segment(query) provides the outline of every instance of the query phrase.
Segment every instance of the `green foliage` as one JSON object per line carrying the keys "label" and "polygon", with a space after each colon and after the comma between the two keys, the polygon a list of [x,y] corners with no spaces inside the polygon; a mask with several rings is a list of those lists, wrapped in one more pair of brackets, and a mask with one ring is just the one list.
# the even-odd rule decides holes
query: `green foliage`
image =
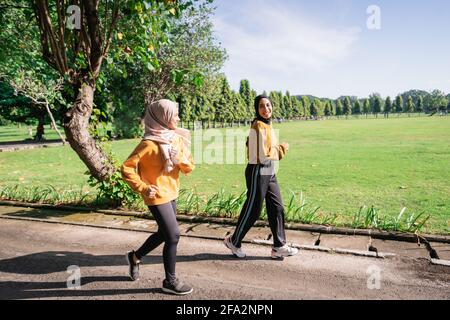
{"label": "green foliage", "polygon": [[431,216],[424,216],[424,213],[416,214],[414,212],[404,217],[405,208],[403,208],[397,216],[381,216],[378,209],[373,206],[369,207],[363,206],[355,214],[351,226],[355,228],[378,229],[389,231],[398,231],[416,233],[421,232],[426,224],[429,220]]}
{"label": "green foliage", "polygon": [[269,99],[271,100],[273,107],[273,118],[278,119],[282,118],[282,108],[283,100],[282,95],[280,92],[272,91],[269,95]]}
{"label": "green foliage", "polygon": [[352,114],[352,105],[349,97],[346,97],[344,101],[343,112],[344,115],[348,116]]}
{"label": "green foliage", "polygon": [[122,179],[120,168],[120,163],[110,149],[110,145],[104,143],[103,147],[106,152],[108,152],[108,156],[116,169],[113,174],[104,181],[100,181],[91,175],[89,171],[86,171],[85,174],[88,175],[88,185],[97,189],[97,202],[105,204],[109,206],[118,207],[125,205],[130,206],[141,198],[140,195],[133,191],[129,185]]}
{"label": "green foliage", "polygon": [[71,204],[80,205],[88,203],[91,203],[95,196],[91,192],[87,191],[82,187],[76,187],[73,189],[69,186],[59,189],[52,185],[34,186],[26,186],[18,184],[10,185],[0,186],[0,199],[21,201],[37,203],[42,203],[58,205],[63,204]]}
{"label": "green foliage", "polygon": [[[96,188],[98,192],[97,195],[97,200],[102,203],[106,203],[108,206],[117,207],[124,205],[131,205],[140,199],[140,196],[130,188],[128,184],[125,182],[121,176],[120,170],[116,170],[113,175],[104,181],[97,181],[94,177],[90,176],[88,180],[89,186]],[[87,171],[86,174],[90,174]]]}
{"label": "green foliage", "polygon": [[403,110],[403,99],[401,95],[399,95],[396,97],[395,104],[395,109],[396,113],[401,113]]}
{"label": "green foliage", "polygon": [[422,96],[419,96],[417,100],[416,110],[415,111],[419,113],[423,112],[424,110],[424,101]]}
{"label": "green foliage", "polygon": [[336,102],[336,115],[339,116],[343,115],[343,107],[342,103],[340,99],[339,98]]}
{"label": "green foliage", "polygon": [[388,96],[386,99],[385,104],[385,108],[384,110],[385,114],[388,114],[392,112],[392,106],[393,108],[392,102],[390,97]]}
{"label": "green foliage", "polygon": [[377,93],[375,93],[370,96],[370,97],[372,112],[375,114],[382,112],[383,108],[383,102],[380,95]]}
{"label": "green foliage", "polygon": [[245,110],[243,119],[249,119],[253,117],[254,115],[254,101],[256,97],[256,93],[255,91],[251,89],[250,84],[248,80],[241,80],[240,85],[239,93],[243,99]]}
{"label": "green foliage", "polygon": [[369,112],[370,114],[370,101],[367,97],[364,101],[363,106],[363,113],[367,115]]}
{"label": "green foliage", "polygon": [[360,101],[357,99],[356,99],[354,104],[353,111],[352,113],[356,115],[360,115],[362,113],[362,109]]}
{"label": "green foliage", "polygon": [[442,91],[438,90],[434,90],[428,98],[428,111],[432,113],[436,113],[440,110],[442,111],[446,109],[448,102],[448,101],[445,95]]}
{"label": "green foliage", "polygon": [[329,117],[330,116],[332,115],[332,108],[331,101],[328,101],[326,104],[324,112],[325,116]]}
{"label": "green foliage", "polygon": [[[128,75],[125,80],[121,74],[116,74],[117,63],[111,64],[107,71],[109,82],[107,93],[114,106],[113,120],[115,135],[122,137],[137,137],[142,135],[141,119],[145,109],[145,102],[150,102],[163,98],[171,99],[180,102],[180,117],[183,123],[194,121],[209,121],[214,119],[215,107],[220,95],[222,77],[218,73],[226,58],[226,53],[214,37],[211,19],[214,9],[210,7],[210,1],[199,1],[200,3],[181,11],[177,19],[171,23],[171,27],[167,32],[167,41],[153,50],[158,59],[159,68],[152,70],[146,69],[144,65],[131,63],[126,60],[119,64],[119,69],[123,69]],[[225,103],[237,103],[229,93],[228,98],[233,99]],[[230,112],[228,116],[234,116]]]}
{"label": "green foliage", "polygon": [[[42,54],[40,50],[40,45],[38,28],[32,23],[35,19],[29,1],[19,0],[0,7],[0,27],[2,31],[0,37],[0,113],[4,118],[14,122],[20,122],[30,124],[39,121],[46,117],[47,112],[43,106],[32,102],[30,98],[35,98],[39,101],[47,100],[56,118],[59,118],[63,111],[64,101],[59,90],[55,90],[54,85],[58,80],[59,76],[56,72],[47,66],[46,62],[42,60]],[[46,123],[50,122],[47,117]]]}
{"label": "green foliage", "polygon": [[414,102],[411,96],[409,96],[408,99],[406,106],[406,110],[405,111],[409,113],[410,113],[414,112],[415,108]]}

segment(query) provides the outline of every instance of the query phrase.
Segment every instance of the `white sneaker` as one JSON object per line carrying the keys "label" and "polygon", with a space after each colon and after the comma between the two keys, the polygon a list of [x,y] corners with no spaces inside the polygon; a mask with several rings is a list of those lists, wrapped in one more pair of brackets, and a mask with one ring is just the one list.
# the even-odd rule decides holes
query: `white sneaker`
{"label": "white sneaker", "polygon": [[271,256],[273,259],[282,259],[285,257],[292,256],[298,254],[299,250],[297,248],[291,247],[287,245],[283,245],[285,246],[277,248],[273,247],[272,249]]}
{"label": "white sneaker", "polygon": [[230,249],[232,251],[233,255],[239,258],[245,258],[246,256],[247,255],[243,252],[241,248],[238,248],[234,246],[231,240],[231,236],[229,236],[224,239],[224,243],[226,247]]}

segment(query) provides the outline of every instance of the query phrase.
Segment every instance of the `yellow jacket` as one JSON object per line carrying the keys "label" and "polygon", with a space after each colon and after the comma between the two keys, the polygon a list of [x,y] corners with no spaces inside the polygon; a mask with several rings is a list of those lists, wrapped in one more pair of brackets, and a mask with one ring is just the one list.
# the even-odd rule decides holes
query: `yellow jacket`
{"label": "yellow jacket", "polygon": [[250,164],[262,164],[269,160],[273,160],[278,161],[284,158],[287,152],[285,144],[277,144],[277,140],[273,128],[271,124],[267,124],[261,121],[254,121],[251,127],[250,134],[249,138],[247,142],[247,153]]}
{"label": "yellow jacket", "polygon": [[[177,138],[172,144],[178,151],[177,158],[179,164],[175,165],[173,170],[169,173],[164,173],[164,165],[158,144],[152,141],[144,140],[139,144],[129,157],[123,164],[121,168],[122,177],[130,186],[133,190],[141,194],[146,205],[152,206],[167,203],[178,198],[180,185],[179,178],[179,171],[185,174],[189,174],[195,167],[191,156],[185,146],[181,138]],[[159,189],[154,199],[150,199],[145,195],[149,185],[156,185]]]}

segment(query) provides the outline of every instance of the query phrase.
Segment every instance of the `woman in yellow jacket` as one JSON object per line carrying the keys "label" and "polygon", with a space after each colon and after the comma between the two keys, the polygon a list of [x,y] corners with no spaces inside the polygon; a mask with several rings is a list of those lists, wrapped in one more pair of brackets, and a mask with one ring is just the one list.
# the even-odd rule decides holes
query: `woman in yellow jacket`
{"label": "woman in yellow jacket", "polygon": [[192,287],[180,281],[176,276],[175,270],[177,246],[180,235],[178,224],[176,218],[176,201],[179,191],[179,171],[187,175],[195,168],[189,150],[190,138],[188,130],[177,128],[179,120],[178,113],[178,104],[169,100],[160,100],[147,106],[144,120],[145,126],[145,137],[123,164],[121,170],[123,178],[131,187],[135,191],[141,194],[158,224],[158,231],[150,236],[138,250],[128,252],[126,256],[129,266],[129,273],[132,280],[139,280],[139,267],[141,259],[164,242],[163,256],[165,275],[162,288],[164,292],[180,295],[186,295],[193,291]]}
{"label": "woman in yellow jacket", "polygon": [[244,258],[247,256],[241,248],[241,242],[247,233],[259,217],[261,213],[264,199],[266,203],[268,218],[273,237],[273,244],[271,257],[275,259],[282,259],[285,257],[294,255],[298,253],[297,249],[286,245],[286,241],[284,221],[285,221],[284,209],[279,186],[277,180],[274,169],[274,161],[278,161],[282,159],[289,149],[289,145],[285,143],[277,144],[271,121],[273,107],[271,102],[268,97],[263,94],[255,98],[255,111],[256,117],[252,123],[248,144],[248,163],[245,173],[247,189],[247,198],[242,209],[235,231],[231,236],[225,238],[224,243],[237,258]]}

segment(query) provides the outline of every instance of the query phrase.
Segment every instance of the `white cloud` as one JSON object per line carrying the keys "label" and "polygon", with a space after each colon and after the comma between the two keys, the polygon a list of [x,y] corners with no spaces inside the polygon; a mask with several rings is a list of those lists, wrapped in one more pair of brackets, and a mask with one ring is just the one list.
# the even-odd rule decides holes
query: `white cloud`
{"label": "white cloud", "polygon": [[[257,1],[256,6],[254,1],[243,1],[238,7],[240,11],[233,12],[214,18],[214,25],[219,38],[229,54],[229,59],[224,70],[233,86],[237,86],[240,79],[249,79],[253,86],[259,90],[265,89],[269,90],[292,87],[296,77],[303,73],[319,71],[331,66],[345,58],[350,54],[352,46],[358,39],[361,29],[355,28],[336,29],[314,21],[291,8],[277,4],[273,5],[266,1]],[[280,86],[274,87],[274,76],[280,80]]]}

